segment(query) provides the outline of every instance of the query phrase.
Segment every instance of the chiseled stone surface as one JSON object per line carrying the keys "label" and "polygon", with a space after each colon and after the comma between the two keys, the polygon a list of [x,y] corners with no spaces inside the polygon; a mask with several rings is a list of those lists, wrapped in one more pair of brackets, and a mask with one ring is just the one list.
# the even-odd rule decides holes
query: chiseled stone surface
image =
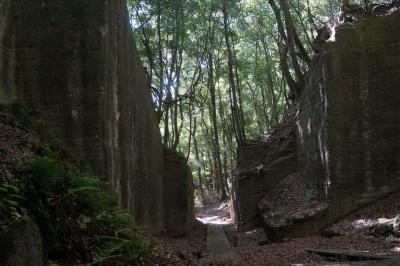
{"label": "chiseled stone surface", "polygon": [[277,131],[267,142],[261,141],[249,142],[239,147],[238,152],[237,173],[233,185],[233,205],[234,219],[241,229],[245,230],[259,224],[258,208],[257,207],[258,202],[284,178],[297,170],[297,165],[296,132],[294,126],[284,127],[282,131]]}
{"label": "chiseled stone surface", "polygon": [[[317,225],[313,224],[314,232],[361,207],[400,189],[400,47],[400,32],[397,27],[400,23],[400,9],[391,15],[362,19],[354,26],[341,26],[336,33],[336,41],[329,44],[326,51],[317,61],[311,74],[306,93],[307,97],[303,99],[298,117],[299,161],[305,176],[309,178],[318,198],[330,203],[327,212]],[[305,228],[310,224],[304,224]]]}
{"label": "chiseled stone surface", "polygon": [[193,177],[190,169],[186,163],[185,159],[181,154],[165,149],[164,153],[165,157],[164,185],[165,197],[165,228],[167,233],[177,236],[182,236],[190,233],[192,230],[195,217],[194,214],[194,190]]}
{"label": "chiseled stone surface", "polygon": [[78,162],[87,162],[95,173],[109,181],[115,196],[123,206],[129,209],[139,224],[147,224],[149,231],[158,232],[163,229],[163,192],[162,173],[164,168],[163,151],[156,117],[152,103],[147,76],[137,54],[132,36],[125,0],[44,0],[40,1],[22,0],[0,0],[0,103],[19,103],[37,110],[57,136],[61,138]]}
{"label": "chiseled stone surface", "polygon": [[[308,77],[308,82],[299,103],[295,122],[297,139],[293,148],[297,153],[297,159],[286,161],[283,169],[298,171],[304,176],[307,187],[310,191],[308,201],[326,202],[329,206],[313,217],[303,219],[299,222],[289,221],[290,226],[281,229],[275,238],[294,237],[315,233],[361,207],[400,189],[400,32],[398,28],[400,24],[400,9],[390,15],[362,18],[353,26],[345,25],[338,27],[336,34],[336,42],[328,43],[326,49],[316,59]],[[257,147],[240,147],[238,155],[238,174],[235,180],[234,201],[239,211],[235,211],[236,220],[239,224],[254,214],[254,200],[242,195],[250,195],[251,198],[260,193],[271,191],[284,176],[263,174],[263,169],[270,166],[270,161],[277,160],[283,156],[276,152],[283,148],[262,144]],[[265,154],[269,154],[273,157],[265,161]],[[249,185],[243,183],[247,177]]]}

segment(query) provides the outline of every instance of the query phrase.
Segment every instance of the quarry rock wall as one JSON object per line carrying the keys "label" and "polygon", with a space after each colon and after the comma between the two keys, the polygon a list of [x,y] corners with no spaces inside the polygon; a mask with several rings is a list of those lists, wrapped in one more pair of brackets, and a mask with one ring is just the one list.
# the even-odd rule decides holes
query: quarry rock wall
{"label": "quarry rock wall", "polygon": [[238,148],[237,176],[234,180],[233,187],[233,203],[236,223],[243,229],[250,228],[260,223],[257,206],[258,202],[285,177],[296,171],[297,167],[296,157],[297,159],[296,134],[294,125],[284,129],[279,135],[267,142],[260,141],[250,142],[243,145]]}
{"label": "quarry rock wall", "polygon": [[[284,227],[272,230],[280,233],[275,238],[293,237],[316,233],[348,214],[393,192],[400,189],[400,90],[400,32],[397,28],[400,23],[400,11],[398,10],[389,15],[362,18],[354,25],[343,25],[337,28],[335,41],[326,44],[326,49],[317,56],[308,76],[307,84],[299,100],[296,114],[292,123],[296,128],[296,145],[297,157],[287,162],[287,170],[296,163],[297,168],[293,170],[304,177],[307,187],[307,199],[310,203],[325,202],[328,206],[320,213],[315,213],[311,216],[305,216],[297,221],[283,215],[279,219],[284,221]],[[241,152],[245,147],[239,149],[237,184],[234,194],[256,194],[260,191],[275,189],[267,180],[284,178],[276,175],[262,177],[264,181],[257,181],[258,186],[252,187],[242,185],[243,173],[251,170],[252,165],[259,163],[261,157]],[[280,149],[265,145],[261,145],[254,151],[249,151],[254,155],[265,153],[275,154],[270,149]],[[262,206],[263,212],[262,216],[267,217],[277,211],[265,209],[267,203]],[[244,205],[243,198],[237,196],[235,205]],[[257,176],[247,174],[246,179],[256,180]]]}
{"label": "quarry rock wall", "polygon": [[0,104],[10,104],[17,103],[35,110],[57,137],[60,138],[77,162],[83,164],[88,163],[93,172],[108,182],[116,199],[133,214],[137,223],[146,226],[149,231],[159,232],[165,229],[164,206],[164,157],[159,128],[151,97],[148,78],[136,50],[125,0],[45,0],[41,1],[21,0],[0,0]]}
{"label": "quarry rock wall", "polygon": [[[311,160],[306,160],[304,164],[306,169],[316,168],[320,174],[313,177],[319,180],[318,194],[326,197],[330,203],[329,220],[333,220],[338,216],[347,214],[364,205],[374,201],[400,188],[400,110],[400,33],[397,28],[400,23],[400,10],[396,10],[393,14],[380,17],[372,17],[360,20],[354,27],[342,26],[336,31],[336,41],[329,44],[321,59],[322,79],[311,79],[310,83],[316,93],[323,95],[325,99],[313,99],[313,103],[320,102],[324,107],[311,110],[315,112],[323,108],[323,117],[317,123],[321,129],[315,126],[316,131],[322,130],[321,138],[317,133],[317,139],[321,141],[322,145],[311,147],[311,153],[320,154],[319,164],[312,164]],[[300,117],[299,121],[305,121]]]}
{"label": "quarry rock wall", "polygon": [[186,162],[186,159],[179,153],[165,149],[164,154],[165,155],[164,190],[170,192],[165,198],[165,224],[166,232],[174,236],[182,236],[191,232],[195,218],[194,213],[194,186],[192,173]]}

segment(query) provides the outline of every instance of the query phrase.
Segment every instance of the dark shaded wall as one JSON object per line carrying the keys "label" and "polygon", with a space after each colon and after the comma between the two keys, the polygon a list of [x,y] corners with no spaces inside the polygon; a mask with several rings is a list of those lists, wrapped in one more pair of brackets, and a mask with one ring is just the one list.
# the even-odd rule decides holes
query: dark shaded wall
{"label": "dark shaded wall", "polygon": [[328,173],[327,197],[331,203],[331,209],[333,216],[346,214],[361,206],[371,202],[396,190],[400,189],[400,54],[400,9],[391,15],[382,17],[376,17],[361,21],[351,28],[341,27],[337,33],[337,39],[328,49],[323,63],[327,109],[326,125],[327,137],[328,163],[326,168]]}
{"label": "dark shaded wall", "polygon": [[235,221],[243,230],[253,227],[260,223],[257,205],[260,200],[284,178],[297,170],[297,162],[296,131],[294,126],[290,125],[281,131],[278,130],[267,142],[263,141],[257,141],[251,142],[241,145],[238,149],[237,173],[233,185],[233,207]]}
{"label": "dark shaded wall", "polygon": [[[376,17],[362,18],[354,25],[343,25],[337,29],[335,42],[327,43],[326,48],[315,60],[309,75],[307,85],[300,99],[295,122],[297,139],[294,143],[297,149],[297,158],[288,161],[280,168],[298,171],[305,177],[305,181],[311,192],[307,200],[328,203],[328,207],[321,212],[299,222],[289,222],[290,226],[283,228],[284,232],[280,232],[280,237],[294,237],[315,233],[361,207],[400,189],[400,32],[398,28],[400,24],[400,9],[389,15]],[[256,195],[266,192],[278,183],[270,180],[280,180],[283,176],[255,174],[253,170],[259,164],[266,168],[273,165],[269,162],[287,157],[278,153],[279,147],[261,144],[255,148],[243,147],[238,150],[238,173],[236,181],[235,191],[239,196],[234,198],[236,206],[245,206],[246,210],[257,206],[254,201],[239,194]],[[244,182],[246,178],[252,180],[249,186]],[[272,158],[265,160],[264,154],[270,154]],[[239,223],[244,220],[240,217],[235,220]],[[291,168],[295,163],[296,169]]]}
{"label": "dark shaded wall", "polygon": [[296,123],[296,129],[298,152],[298,170],[305,176],[308,181],[306,185],[313,192],[310,196],[310,200],[327,200],[327,195],[326,190],[328,186],[330,175],[328,167],[327,126],[327,118],[328,114],[327,97],[326,91],[327,81],[324,76],[325,66],[325,57],[321,54],[316,60],[310,71],[308,80],[299,101],[298,108],[298,114],[294,122]]}
{"label": "dark shaded wall", "polygon": [[165,167],[164,176],[164,190],[168,193],[165,197],[165,224],[166,232],[175,236],[182,236],[191,232],[192,230],[195,217],[194,210],[194,187],[193,178],[191,170],[186,163],[186,159],[179,153],[165,149],[164,152],[164,163]]}
{"label": "dark shaded wall", "polygon": [[324,212],[293,227],[286,232],[286,236],[300,236],[306,234],[315,233],[360,208],[400,189],[400,32],[397,27],[400,23],[400,10],[390,15],[363,19],[353,26],[342,26],[337,29],[335,42],[328,43],[326,51],[319,56],[310,74],[309,80],[300,105],[297,123],[298,131],[299,169],[309,182],[316,199],[327,201],[328,207]]}
{"label": "dark shaded wall", "polygon": [[129,209],[138,223],[147,225],[150,231],[159,232],[164,228],[163,195],[163,149],[146,75],[134,46],[125,0],[49,0],[38,1],[26,0],[0,0],[0,103],[20,103],[37,110],[57,136],[61,138],[77,159],[88,163],[96,174],[109,181],[115,196],[123,206]]}

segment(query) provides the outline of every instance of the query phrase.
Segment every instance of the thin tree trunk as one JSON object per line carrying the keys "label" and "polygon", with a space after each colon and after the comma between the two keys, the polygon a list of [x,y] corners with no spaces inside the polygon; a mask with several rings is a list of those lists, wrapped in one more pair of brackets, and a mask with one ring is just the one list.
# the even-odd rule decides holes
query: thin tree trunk
{"label": "thin tree trunk", "polygon": [[227,1],[225,0],[223,4],[223,9],[224,31],[225,42],[226,46],[228,55],[228,63],[229,81],[231,90],[232,100],[233,102],[231,103],[233,123],[234,123],[235,130],[237,134],[237,143],[241,143],[245,140],[245,136],[243,134],[243,128],[240,122],[240,114],[238,108],[238,102],[237,95],[233,65],[234,64],[231,45],[230,43],[229,32],[228,18]]}
{"label": "thin tree trunk", "polygon": [[213,147],[213,153],[215,160],[216,177],[220,187],[221,195],[221,200],[227,199],[227,194],[224,186],[222,170],[219,139],[217,119],[216,106],[216,95],[215,91],[214,72],[214,68],[213,57],[211,52],[209,52],[208,57],[208,64],[209,68],[208,79],[208,84],[210,95],[211,100],[210,109],[210,121],[211,119],[213,138],[212,137]]}
{"label": "thin tree trunk", "polygon": [[[239,76],[238,71],[238,66],[236,54],[235,52],[233,53],[234,65],[234,66],[237,90],[238,94],[239,110],[240,125],[241,133],[244,137],[244,139],[246,138],[244,128],[245,130],[245,121],[244,116],[242,94],[241,89]],[[234,51],[235,51],[235,45],[233,40],[232,39],[233,52]]]}
{"label": "thin tree trunk", "polygon": [[210,152],[210,150],[212,150],[213,146],[211,142],[210,144],[210,141],[212,137],[209,131],[209,129],[207,125],[204,120],[204,117],[202,117],[202,123],[206,133],[206,137],[207,145],[209,148],[208,150],[207,148],[207,155],[210,167],[210,171],[213,181],[214,186],[214,191],[218,194],[222,193],[221,192],[220,181],[217,176],[216,165],[215,156],[212,156]]}
{"label": "thin tree trunk", "polygon": [[[260,85],[260,89],[262,100],[262,112],[263,116],[262,117],[264,122],[263,125],[264,125],[266,130],[269,131],[270,125],[269,119],[269,115],[267,111],[267,101],[265,93],[264,85],[261,79],[260,75],[261,74],[257,72],[256,76],[257,78],[256,84],[258,83],[259,87]],[[260,42],[264,42],[263,41],[259,39],[262,38],[261,36],[257,35],[256,50],[256,61],[255,59],[256,65],[256,69],[258,69],[259,62],[258,55],[259,54],[258,51],[260,48]]]}
{"label": "thin tree trunk", "polygon": [[[288,20],[287,16],[290,17],[290,12],[286,9],[285,0],[282,1],[280,0],[284,12],[285,18],[286,31],[283,23],[280,10],[276,4],[274,0],[268,0],[274,12],[276,19],[281,39],[279,43],[280,49],[280,59],[282,68],[286,78],[293,97],[297,97],[300,91],[303,86],[304,78],[299,62],[298,63],[295,47],[294,34],[293,32],[294,30]],[[289,53],[295,74],[296,78],[296,82],[291,76],[288,61],[288,53]],[[285,46],[283,43],[284,40]]]}
{"label": "thin tree trunk", "polygon": [[282,10],[285,18],[285,22],[287,34],[289,41],[291,38],[298,49],[299,53],[297,53],[302,60],[303,60],[309,67],[311,63],[311,59],[308,54],[301,40],[300,39],[298,34],[295,28],[290,12],[290,8],[288,2],[288,0],[280,0]]}
{"label": "thin tree trunk", "polygon": [[193,141],[195,154],[195,158],[198,164],[197,163],[196,167],[199,183],[199,187],[201,199],[202,204],[204,202],[205,196],[203,184],[203,179],[201,171],[201,164],[199,153],[198,146],[196,138],[196,135],[197,121],[195,116],[193,123]]}
{"label": "thin tree trunk", "polygon": [[262,42],[264,54],[267,66],[267,73],[266,73],[269,92],[271,96],[272,104],[272,116],[274,123],[273,127],[274,127],[278,124],[278,120],[277,107],[278,103],[276,97],[275,92],[271,66],[272,62],[268,49],[268,47],[264,39],[263,38]]}

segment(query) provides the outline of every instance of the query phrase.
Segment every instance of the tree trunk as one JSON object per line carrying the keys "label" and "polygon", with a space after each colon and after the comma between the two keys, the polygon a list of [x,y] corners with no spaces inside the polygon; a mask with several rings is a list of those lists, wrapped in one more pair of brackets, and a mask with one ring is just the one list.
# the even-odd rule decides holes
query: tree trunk
{"label": "tree trunk", "polygon": [[199,153],[198,146],[196,138],[196,133],[197,123],[196,118],[195,116],[193,123],[193,141],[195,154],[195,158],[197,163],[196,168],[199,181],[199,186],[201,201],[203,204],[205,197],[205,196],[203,184],[203,179],[201,171],[201,164]]}
{"label": "tree trunk", "polygon": [[212,126],[212,132],[213,136],[212,140],[213,146],[213,154],[215,161],[216,178],[220,188],[221,196],[221,200],[227,199],[227,195],[224,184],[223,179],[221,159],[220,150],[219,138],[218,129],[216,109],[216,98],[215,87],[214,76],[213,57],[211,52],[209,52],[208,57],[208,64],[209,68],[208,79],[208,84],[210,95],[211,100],[210,109],[210,118]]}
{"label": "tree trunk", "polygon": [[226,48],[227,48],[228,60],[229,83],[230,83],[232,101],[231,105],[233,122],[237,136],[237,142],[242,143],[245,139],[243,132],[243,128],[241,122],[240,116],[240,112],[238,109],[238,103],[234,71],[234,65],[233,67],[234,62],[231,45],[230,43],[229,32],[228,18],[227,1],[225,0],[223,4],[223,9],[224,33]]}

